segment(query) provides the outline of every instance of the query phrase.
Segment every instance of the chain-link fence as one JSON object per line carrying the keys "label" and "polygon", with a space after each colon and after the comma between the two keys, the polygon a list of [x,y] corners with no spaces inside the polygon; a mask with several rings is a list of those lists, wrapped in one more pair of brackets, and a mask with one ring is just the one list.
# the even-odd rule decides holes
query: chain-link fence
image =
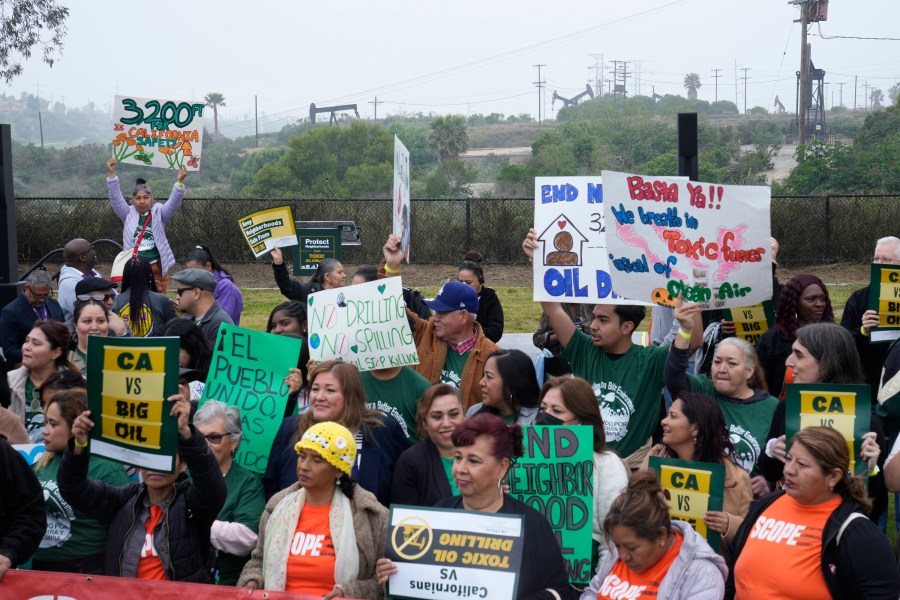
{"label": "chain-link fence", "polygon": [[[900,232],[900,194],[888,195],[772,196],[772,233],[780,242],[779,263],[789,265],[835,262],[869,262],[875,239]],[[412,199],[412,261],[423,264],[455,264],[470,247],[478,250],[489,263],[504,264],[524,262],[520,244],[533,219],[533,198],[457,199]],[[17,198],[17,233],[20,265],[31,264],[75,236],[92,240],[107,238],[122,242],[122,225],[105,198]],[[196,243],[208,244],[222,262],[254,262],[237,225],[238,219],[258,210],[287,203],[282,199],[188,198],[165,229],[176,256],[181,260]],[[390,199],[360,200],[303,199],[290,202],[296,219],[305,221],[354,220],[360,231],[361,246],[343,248],[344,260],[349,263],[377,262],[381,255],[381,247],[390,228]]]}

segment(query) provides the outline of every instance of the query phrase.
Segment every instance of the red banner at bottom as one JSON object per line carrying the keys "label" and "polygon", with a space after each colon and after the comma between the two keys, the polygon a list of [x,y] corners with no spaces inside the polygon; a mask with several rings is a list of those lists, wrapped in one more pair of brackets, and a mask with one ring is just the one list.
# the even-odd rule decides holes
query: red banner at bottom
{"label": "red banner at bottom", "polygon": [[251,593],[244,588],[200,584],[143,580],[103,576],[17,570],[9,570],[0,583],[0,597],[4,600],[145,600],[149,598],[188,598],[195,600],[320,600],[320,596],[258,590]]}

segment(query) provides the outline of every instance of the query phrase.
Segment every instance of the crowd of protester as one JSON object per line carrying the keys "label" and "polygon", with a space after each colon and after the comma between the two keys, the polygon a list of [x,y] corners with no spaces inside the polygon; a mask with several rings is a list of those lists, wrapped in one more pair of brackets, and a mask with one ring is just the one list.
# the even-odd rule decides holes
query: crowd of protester
{"label": "crowd of protester", "polygon": [[[642,305],[541,303],[543,314],[533,334],[538,360],[519,350],[501,348],[505,317],[498,294],[486,286],[481,254],[469,252],[432,300],[404,287],[407,315],[420,363],[361,372],[352,364],[335,360],[310,362],[306,303],[311,293],[399,275],[404,258],[399,237],[388,236],[380,265],[361,265],[350,281],[339,260],[324,259],[308,283],[291,278],[280,249],[270,251],[275,283],[287,301],[270,309],[266,332],[304,340],[294,368],[283,374],[290,396],[261,477],[234,461],[243,438],[241,411],[219,401],[200,402],[219,326],[240,324],[244,303],[240,289],[206,244],[198,242],[186,257],[175,256],[164,230],[185,198],[185,170],[180,171],[167,201],[157,202],[145,180],[138,179],[127,202],[111,159],[106,165],[110,206],[123,222],[123,246],[132,253],[109,281],[98,271],[92,244],[78,237],[66,243],[55,298],[51,274],[37,269],[24,280],[21,293],[0,312],[0,333],[6,377],[0,379],[0,577],[11,567],[308,593],[319,597],[381,598],[398,567],[384,555],[390,505],[401,504],[522,517],[524,547],[516,597],[529,599],[698,598],[900,598],[900,573],[883,526],[889,492],[900,491],[900,406],[900,345],[870,343],[879,315],[869,308],[868,286],[852,294],[837,325],[828,288],[817,276],[800,273],[775,290],[775,321],[755,347],[734,335],[734,325],[679,299],[674,308],[654,308],[654,343],[643,347],[632,340],[647,315]],[[91,453],[90,430],[96,425],[86,400],[90,337],[179,337],[179,391],[167,399],[178,428],[173,472],[134,469]],[[508,473],[524,453],[523,426],[590,426],[593,452],[591,581],[583,590],[572,586],[558,539],[544,515],[514,497]],[[872,387],[871,428],[857,448],[831,428],[810,426],[786,440],[786,389],[789,384],[864,384]],[[724,507],[706,512],[705,527],[723,539],[718,553],[690,524],[672,519],[668,495],[649,464],[651,455],[724,466]],[[877,239],[873,263],[900,265],[900,238]],[[43,444],[43,452],[32,466],[9,444]],[[522,245],[529,259],[538,245],[532,229]],[[864,477],[852,474],[852,462],[864,464]],[[187,267],[171,273],[179,257]]]}

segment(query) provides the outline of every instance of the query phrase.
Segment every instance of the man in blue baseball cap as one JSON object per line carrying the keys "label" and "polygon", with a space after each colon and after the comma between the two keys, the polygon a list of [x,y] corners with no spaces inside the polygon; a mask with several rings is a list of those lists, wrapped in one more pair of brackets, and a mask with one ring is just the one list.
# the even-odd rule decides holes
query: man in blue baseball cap
{"label": "man in blue baseball cap", "polygon": [[[432,383],[449,383],[459,389],[466,409],[481,401],[480,382],[484,375],[484,366],[488,355],[499,348],[494,342],[486,338],[480,325],[475,320],[478,307],[478,296],[470,286],[458,281],[450,281],[445,283],[434,299],[425,301],[435,314],[426,321],[407,308],[407,314],[413,322],[413,331],[420,362],[414,369]],[[399,275],[401,262],[404,258],[399,237],[391,234],[383,249],[386,262],[381,271],[381,275],[394,276]]]}

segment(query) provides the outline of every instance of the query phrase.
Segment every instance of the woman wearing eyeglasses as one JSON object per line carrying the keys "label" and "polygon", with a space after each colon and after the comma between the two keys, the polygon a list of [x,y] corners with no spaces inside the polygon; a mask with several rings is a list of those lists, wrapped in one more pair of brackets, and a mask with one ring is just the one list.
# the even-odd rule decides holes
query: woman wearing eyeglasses
{"label": "woman wearing eyeglasses", "polygon": [[194,426],[205,438],[222,472],[227,488],[225,503],[213,524],[211,530],[210,542],[217,551],[216,572],[218,585],[236,585],[242,570],[257,542],[259,520],[266,504],[261,482],[258,478],[233,461],[242,437],[241,416],[239,409],[219,401],[209,400],[198,409],[193,418]]}

